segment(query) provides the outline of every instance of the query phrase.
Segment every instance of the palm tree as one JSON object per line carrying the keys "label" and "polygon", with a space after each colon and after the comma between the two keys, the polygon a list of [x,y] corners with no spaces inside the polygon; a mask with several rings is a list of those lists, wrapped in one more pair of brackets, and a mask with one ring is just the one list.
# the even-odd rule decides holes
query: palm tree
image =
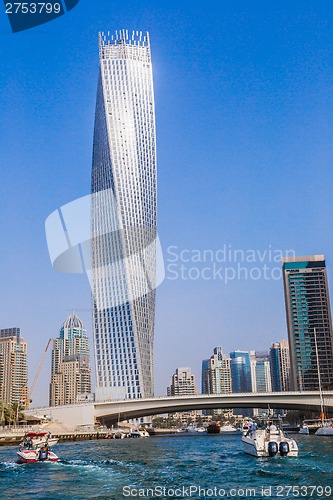
{"label": "palm tree", "polygon": [[15,414],[14,410],[11,405],[3,401],[0,401],[0,424],[3,425],[8,425],[15,422]]}
{"label": "palm tree", "polygon": [[24,406],[23,406],[21,401],[18,401],[13,403],[12,404],[11,406],[13,423],[19,424],[19,421],[25,418],[24,415],[21,410],[22,410]]}

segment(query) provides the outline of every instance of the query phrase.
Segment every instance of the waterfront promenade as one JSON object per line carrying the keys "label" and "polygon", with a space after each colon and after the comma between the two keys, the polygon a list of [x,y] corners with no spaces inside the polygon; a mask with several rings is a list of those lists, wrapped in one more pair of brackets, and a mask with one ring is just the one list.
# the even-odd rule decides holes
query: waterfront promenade
{"label": "waterfront promenade", "polygon": [[[71,429],[67,428],[56,422],[51,422],[44,425],[22,426],[11,426],[0,428],[0,446],[17,445],[21,442],[26,432],[31,432],[50,431],[53,437],[57,438],[59,442],[74,441],[83,441],[101,439],[111,439],[118,429],[108,429],[104,428],[87,430]],[[174,434],[178,431],[175,429],[147,429],[150,435],[157,435]],[[129,426],[127,423],[126,426],[120,428],[124,434],[129,433],[131,427],[134,428],[138,428],[135,426]]]}

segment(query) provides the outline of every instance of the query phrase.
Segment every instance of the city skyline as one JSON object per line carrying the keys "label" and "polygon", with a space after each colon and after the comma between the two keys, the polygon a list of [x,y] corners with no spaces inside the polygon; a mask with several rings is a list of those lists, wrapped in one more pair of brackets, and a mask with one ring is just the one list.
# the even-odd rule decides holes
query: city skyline
{"label": "city skyline", "polygon": [[[25,339],[29,341],[29,380],[33,380],[45,344],[74,306],[92,338],[90,288],[84,276],[55,273],[49,263],[43,228],[45,219],[57,208],[90,192],[92,133],[98,65],[96,33],[107,26],[149,30],[153,42],[154,76],[159,163],[159,228],[164,255],[175,260],[166,249],[192,250],[232,248],[255,251],[255,262],[246,264],[249,270],[267,265],[273,270],[281,265],[262,256],[266,249],[286,251],[290,249],[297,255],[326,254],[330,287],[333,282],[332,236],[329,230],[331,220],[333,99],[329,88],[333,75],[330,50],[333,7],[330,2],[297,2],[287,5],[257,2],[235,4],[229,0],[209,6],[145,2],[139,6],[133,0],[111,12],[108,6],[98,2],[92,11],[83,1],[74,12],[40,28],[15,35],[4,34],[1,102],[5,127],[1,139],[4,166],[1,193],[3,204],[2,221],[5,238],[1,243],[3,296],[2,326],[20,325]],[[225,351],[259,349],[287,335],[282,280],[259,278],[253,270],[253,279],[235,278],[226,284],[220,279],[174,280],[171,272],[158,290],[155,344],[156,394],[163,394],[169,379],[168,359],[172,358],[174,366],[192,365],[198,378],[202,358],[210,357],[212,346],[223,345]],[[44,404],[48,396],[49,364],[45,362],[35,393],[34,404]],[[237,262],[227,265],[237,269]]]}
{"label": "city skyline", "polygon": [[[332,379],[332,341],[333,335],[325,256],[321,255],[285,257],[281,258],[284,277],[284,289],[289,343],[283,339],[279,342],[272,342],[270,351],[238,350],[230,352],[230,359],[222,353],[222,347],[215,347],[213,356],[202,361],[201,379],[202,393],[229,393],[228,383],[232,393],[255,392],[305,391],[319,388],[319,376],[321,381],[321,388],[330,388]],[[79,361],[76,356],[81,354],[83,338],[86,346],[83,358],[87,356],[89,366],[89,352],[87,335],[82,322],[73,312],[64,323],[60,332],[60,337],[53,342],[50,394],[50,405],[69,404],[74,402],[70,395],[68,400],[59,395],[59,390],[66,390],[64,381],[60,381],[61,377],[68,376],[70,370],[59,369],[62,365],[69,366],[68,361]],[[191,373],[191,368],[177,368],[167,392],[168,395],[180,395],[191,386],[190,393],[196,393],[195,375]],[[20,328],[15,327],[0,330],[0,339],[15,341],[15,346],[20,344]],[[91,381],[89,387],[83,392],[81,400],[93,400]],[[26,372],[27,370],[27,344],[23,342],[24,346]],[[28,401],[26,381],[18,390],[25,392]],[[124,371],[134,367],[120,364],[119,369]],[[126,395],[121,397],[118,393],[109,399],[126,399]],[[0,360],[3,367],[7,364]],[[120,327],[120,333],[125,331]],[[240,411],[244,413],[244,409],[235,410]]]}

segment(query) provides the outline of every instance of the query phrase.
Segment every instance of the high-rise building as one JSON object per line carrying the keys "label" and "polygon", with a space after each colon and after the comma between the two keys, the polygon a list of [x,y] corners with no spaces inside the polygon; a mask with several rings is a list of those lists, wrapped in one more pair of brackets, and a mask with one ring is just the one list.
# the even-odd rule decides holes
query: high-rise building
{"label": "high-rise building", "polygon": [[194,374],[191,373],[191,368],[187,367],[181,367],[177,368],[175,374],[173,374],[171,384],[167,389],[167,396],[179,396],[196,395],[196,391],[195,380]]}
{"label": "high-rise building", "polygon": [[270,364],[272,387],[273,392],[290,391],[290,363],[289,346],[288,341],[283,339],[279,342],[272,343],[269,356],[270,360]]}
{"label": "high-rise building", "polygon": [[[202,361],[202,394],[230,394],[232,391],[231,377],[230,358],[222,353],[222,347],[215,347],[213,352],[215,353],[208,359]],[[226,412],[226,410],[218,409],[206,410],[203,412],[207,415],[220,415]]]}
{"label": "high-rise building", "polygon": [[316,350],[315,331],[316,333],[322,389],[327,388],[333,384],[333,349],[332,326],[326,267],[324,255],[316,255],[301,257],[287,257],[283,259],[283,269],[285,300],[291,365],[290,372],[291,390],[311,390],[319,388],[318,366],[316,356]]}
{"label": "high-rise building", "polygon": [[[240,393],[244,392],[248,393],[253,391],[253,361],[251,364],[251,359],[253,360],[253,352],[236,350],[238,351],[230,352],[230,357],[232,384],[232,392],[236,393]],[[235,415],[252,416],[252,410],[245,408],[235,408],[233,411]]]}
{"label": "high-rise building", "polygon": [[100,65],[95,120],[92,177],[92,208],[91,283],[93,295],[95,359],[96,365],[96,400],[153,397],[153,358],[156,270],[156,147],[153,84],[149,34],[121,30],[114,33],[100,33],[99,40]]}
{"label": "high-rise building", "polygon": [[20,328],[0,329],[0,400],[9,404],[18,403],[24,405],[28,405],[28,375],[27,352],[27,344],[20,337]]}
{"label": "high-rise building", "polygon": [[230,359],[226,355],[222,353],[222,347],[214,347],[214,353],[209,359],[202,362],[202,394],[228,394],[232,392],[231,381]]}
{"label": "high-rise building", "polygon": [[15,328],[0,329],[0,338],[16,337],[18,344],[20,341],[20,328],[14,327]]}
{"label": "high-rise building", "polygon": [[232,387],[232,392],[236,393],[247,392],[252,392],[251,362],[250,357],[250,353],[247,351],[242,351],[238,350],[230,353],[231,365]]}
{"label": "high-rise building", "polygon": [[269,356],[268,352],[264,351],[255,351],[255,387],[253,387],[253,392],[271,392],[272,388],[271,381],[271,376],[270,367]]}
{"label": "high-rise building", "polygon": [[81,320],[73,313],[66,320],[62,326],[59,337],[53,341],[52,360],[50,391],[50,406],[54,406],[72,404],[94,399],[92,393],[90,360],[89,345],[87,333]]}

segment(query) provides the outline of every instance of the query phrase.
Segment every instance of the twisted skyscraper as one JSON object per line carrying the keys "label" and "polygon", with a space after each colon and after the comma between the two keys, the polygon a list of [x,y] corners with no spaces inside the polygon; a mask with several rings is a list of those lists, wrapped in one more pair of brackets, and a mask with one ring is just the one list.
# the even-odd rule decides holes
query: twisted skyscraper
{"label": "twisted skyscraper", "polygon": [[100,33],[99,40],[100,70],[99,74],[95,122],[92,177],[91,240],[91,272],[90,277],[93,295],[95,356],[96,366],[96,400],[149,397],[153,395],[153,352],[156,274],[156,148],[153,85],[149,35],[122,30],[111,34]]}

